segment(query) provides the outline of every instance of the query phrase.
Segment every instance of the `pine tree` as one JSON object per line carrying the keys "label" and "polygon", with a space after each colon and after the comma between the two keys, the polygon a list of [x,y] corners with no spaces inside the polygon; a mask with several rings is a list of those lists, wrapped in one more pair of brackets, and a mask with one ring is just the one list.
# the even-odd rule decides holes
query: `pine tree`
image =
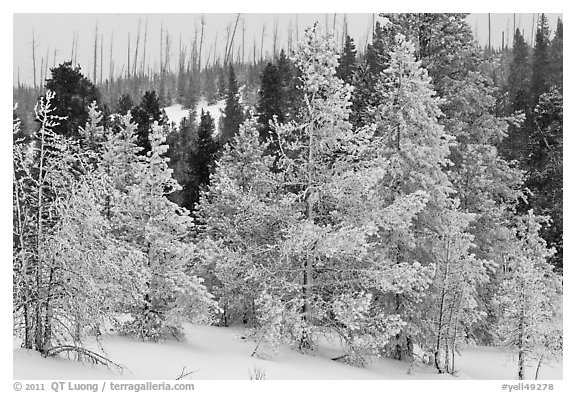
{"label": "pine tree", "polygon": [[476,246],[474,242],[474,236],[468,232],[468,227],[474,218],[474,214],[460,212],[455,205],[443,218],[443,222],[438,235],[438,240],[433,246],[433,251],[435,255],[436,271],[431,293],[424,301],[423,314],[424,318],[434,322],[427,327],[431,330],[425,333],[434,338],[432,346],[427,342],[429,350],[434,356],[434,364],[439,373],[453,373],[455,369],[455,354],[466,344],[470,343],[469,330],[478,321],[486,317],[486,313],[478,307],[478,296],[477,289],[488,282],[487,266],[491,267],[488,261],[479,260],[472,251]]}
{"label": "pine tree", "polygon": [[238,131],[239,127],[243,120],[243,111],[241,106],[237,83],[233,67],[230,65],[229,69],[228,86],[226,93],[226,105],[220,121],[220,139],[222,145],[231,140]]}
{"label": "pine tree", "polygon": [[507,260],[504,269],[504,280],[495,300],[501,316],[498,327],[498,333],[502,345],[512,349],[517,353],[517,375],[520,380],[527,379],[526,370],[529,360],[536,359],[542,361],[545,356],[552,354],[557,355],[562,350],[561,327],[561,281],[559,276],[552,272],[552,266],[546,262],[554,251],[546,247],[546,243],[538,234],[541,227],[541,220],[530,211],[527,215],[518,219],[514,236],[511,240],[506,256]]}
{"label": "pine tree", "polygon": [[298,118],[299,112],[303,104],[303,94],[300,77],[303,72],[295,66],[294,62],[287,56],[283,48],[277,59],[276,64],[281,82],[281,86],[283,101],[283,112],[286,120],[294,120]]}
{"label": "pine tree", "polygon": [[207,279],[207,284],[216,297],[222,310],[220,324],[226,326],[236,323],[242,323],[253,326],[257,323],[256,300],[259,294],[279,278],[274,276],[280,260],[280,247],[284,229],[290,220],[293,197],[284,193],[283,185],[279,174],[274,174],[271,169],[273,164],[272,158],[266,155],[267,142],[259,143],[255,120],[244,122],[231,145],[226,145],[218,162],[208,188],[202,195],[198,209],[197,217],[201,224],[200,243],[198,258],[201,262]]}
{"label": "pine tree", "polygon": [[381,156],[386,160],[386,172],[381,184],[382,197],[390,203],[420,192],[426,194],[426,207],[420,211],[416,220],[409,226],[387,231],[381,235],[381,246],[396,270],[411,268],[414,275],[412,284],[400,290],[384,292],[383,296],[388,312],[398,314],[407,324],[402,333],[397,335],[390,349],[392,356],[398,359],[411,358],[414,344],[425,327],[420,324],[418,304],[424,295],[423,289],[427,287],[430,272],[434,265],[419,263],[410,263],[410,261],[433,261],[437,258],[432,250],[434,231],[439,231],[442,226],[440,219],[447,208],[448,194],[453,190],[444,169],[450,163],[448,159],[450,138],[437,120],[442,115],[439,106],[440,102],[432,88],[430,78],[414,57],[414,45],[406,41],[403,36],[398,35],[389,60],[389,67],[382,72],[380,80],[376,87],[379,105],[372,110],[377,129],[375,142]]}
{"label": "pine tree", "polygon": [[169,195],[169,199],[182,207],[186,207],[191,212],[193,205],[186,201],[190,201],[188,185],[191,179],[193,169],[190,165],[190,157],[196,149],[197,139],[197,131],[196,112],[191,110],[187,118],[183,118],[179,126],[171,128],[167,136],[166,142],[169,147],[167,154],[169,159],[169,166],[173,171],[173,178],[182,186],[181,190],[175,191]]}
{"label": "pine tree", "polygon": [[205,189],[210,183],[210,177],[213,172],[214,165],[221,146],[215,138],[215,131],[214,120],[209,112],[205,112],[201,110],[200,123],[197,130],[195,148],[189,155],[189,169],[190,167],[189,177],[184,184],[185,199],[184,206],[191,211],[196,210],[196,205],[200,200],[201,191]]}
{"label": "pine tree", "polygon": [[277,137],[270,123],[275,117],[280,124],[286,121],[285,109],[287,104],[285,99],[282,81],[277,67],[272,63],[268,63],[262,73],[260,87],[258,92],[259,98],[257,109],[258,117],[258,122],[260,125],[260,140],[263,142],[271,139],[272,142],[271,147],[273,151],[277,151]]}
{"label": "pine tree", "polygon": [[125,115],[129,112],[131,112],[135,105],[130,94],[122,94],[118,99],[117,105],[116,105],[115,109],[115,113],[117,113],[121,115]]}
{"label": "pine tree", "polygon": [[165,123],[165,118],[160,107],[160,101],[155,91],[146,91],[141,100],[139,105],[135,107],[131,110],[132,119],[137,125],[138,146],[142,147],[141,154],[145,155],[149,152],[151,147],[148,134],[151,126],[154,122],[158,122],[161,125]]}
{"label": "pine tree", "polygon": [[507,86],[509,98],[512,110],[526,110],[528,103],[528,93],[527,89],[530,78],[529,57],[529,49],[519,29],[516,29],[514,36],[514,40],[512,54],[512,60],[510,64],[509,76]]}
{"label": "pine tree", "polygon": [[[99,166],[93,150],[82,151],[77,140],[60,136],[53,131],[59,120],[52,105],[53,92],[48,91],[38,104],[36,114],[41,127],[34,135],[34,142],[30,145],[14,144],[14,211],[15,223],[14,250],[14,308],[15,328],[22,331],[24,347],[37,350],[46,355],[55,355],[61,352],[76,352],[79,359],[81,354],[101,362],[106,359],[82,347],[82,341],[86,335],[99,335],[101,323],[113,321],[112,313],[129,300],[134,288],[139,288],[143,281],[139,275],[142,259],[136,250],[116,240],[102,214],[104,208],[100,195],[109,195],[109,178],[96,170]],[[90,111],[90,121],[80,134],[84,137],[96,135],[102,129],[98,126],[102,114],[93,106]],[[94,137],[90,143],[97,143],[98,139]]]}
{"label": "pine tree", "polygon": [[217,81],[215,80],[217,90],[216,91],[216,96],[217,100],[226,99],[227,97],[230,80],[229,75],[227,78],[224,67],[218,66],[217,71],[218,74]]}
{"label": "pine tree", "polygon": [[125,323],[122,330],[125,334],[134,335],[143,339],[159,340],[167,336],[180,337],[180,323],[185,320],[198,322],[210,320],[214,305],[200,278],[194,275],[195,268],[190,257],[193,249],[189,238],[192,224],[188,211],[169,201],[167,196],[180,188],[174,179],[165,154],[168,148],[162,127],[155,122],[149,132],[151,151],[145,158],[139,154],[140,147],[136,145],[135,127],[126,116],[121,132],[112,136],[107,145],[104,168],[114,180],[115,191],[108,203],[109,219],[119,239],[132,245],[144,255],[145,263],[144,275],[147,279],[145,289],[130,307],[133,319]]}
{"label": "pine tree", "polygon": [[[368,291],[375,285],[385,288],[393,287],[389,263],[375,269],[371,264],[375,245],[369,240],[381,227],[390,228],[392,222],[398,223],[406,219],[406,226],[423,204],[419,194],[389,202],[370,198],[381,179],[381,162],[368,153],[373,127],[354,130],[349,121],[351,88],[336,77],[337,53],[335,42],[309,30],[304,43],[296,54],[295,63],[302,71],[301,78],[305,104],[297,121],[275,125],[280,140],[281,156],[278,166],[285,177],[284,181],[302,203],[297,208],[302,218],[289,229],[284,251],[293,269],[299,269],[301,276],[296,282],[291,278],[285,285],[299,283],[301,294],[283,304],[290,320],[294,322],[296,308],[301,307],[297,328],[290,333],[300,349],[314,348],[318,325],[333,329],[346,343],[348,351],[344,360],[351,363],[363,363],[378,352],[399,329],[402,323],[395,314],[390,315],[374,306],[373,294]],[[354,324],[349,318],[353,304],[360,306]],[[356,274],[350,271],[349,266],[355,266]]]}
{"label": "pine tree", "polygon": [[52,91],[56,94],[53,98],[54,115],[64,117],[54,129],[55,133],[69,137],[80,137],[77,133],[78,127],[85,125],[88,120],[88,115],[87,106],[95,100],[100,106],[100,94],[98,90],[91,81],[82,74],[79,66],[73,68],[71,62],[65,62],[56,67],[51,69],[51,78],[46,80],[45,88]]}
{"label": "pine tree", "polygon": [[563,89],[563,21],[559,18],[557,21],[557,25],[555,34],[550,44],[549,49],[549,80],[548,82],[550,86],[554,86],[562,91]]}
{"label": "pine tree", "polygon": [[548,90],[549,59],[550,34],[547,19],[544,13],[542,13],[539,21],[535,39],[535,44],[532,58],[531,91],[531,107],[535,107],[538,103],[540,96]]}
{"label": "pine tree", "polygon": [[202,84],[202,92],[206,100],[208,105],[213,105],[218,101],[216,83],[213,70],[207,70],[205,73],[205,78]]}
{"label": "pine tree", "polygon": [[[517,29],[514,36],[514,44],[512,52],[512,59],[509,67],[506,91],[508,99],[508,109],[506,112],[510,114],[517,111],[525,115],[530,109],[530,91],[529,84],[530,78],[529,49],[519,29]],[[527,131],[525,127],[517,123],[513,123],[509,126],[507,138],[503,142],[503,153],[506,158],[511,159],[521,159],[524,154],[527,141]]]}
{"label": "pine tree", "polygon": [[548,246],[557,250],[551,258],[550,262],[561,271],[563,267],[563,99],[561,91],[555,89],[540,96],[539,104],[534,110],[534,129],[528,140],[526,163],[527,175],[526,186],[535,191],[529,199],[530,204],[537,214],[551,217],[551,222],[542,229],[542,236],[547,242]]}
{"label": "pine tree", "polygon": [[356,66],[356,51],[354,41],[351,37],[347,35],[345,43],[341,54],[339,60],[339,64],[337,68],[337,73],[336,75],[346,83],[352,85],[353,77],[355,72]]}

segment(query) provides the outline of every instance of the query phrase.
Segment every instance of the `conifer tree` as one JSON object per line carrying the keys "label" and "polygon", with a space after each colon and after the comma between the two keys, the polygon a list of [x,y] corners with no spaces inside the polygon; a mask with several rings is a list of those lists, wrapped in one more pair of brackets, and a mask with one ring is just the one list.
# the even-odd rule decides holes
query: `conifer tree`
{"label": "conifer tree", "polygon": [[135,105],[130,94],[122,94],[118,99],[118,101],[115,107],[115,113],[117,113],[121,115],[125,115],[133,109]]}
{"label": "conifer tree", "polygon": [[296,67],[293,61],[288,57],[282,48],[276,62],[276,64],[281,82],[282,97],[284,104],[283,112],[286,120],[294,120],[298,118],[300,109],[303,105],[303,92],[300,78],[302,71]]}
{"label": "conifer tree", "polygon": [[243,323],[253,327],[257,322],[256,299],[260,293],[280,278],[275,276],[280,260],[280,247],[284,230],[290,219],[293,197],[285,193],[280,175],[272,172],[273,159],[266,155],[267,142],[260,143],[254,119],[244,122],[232,143],[225,146],[207,190],[202,193],[197,215],[201,228],[198,257],[203,267],[209,288],[216,297],[222,310],[220,324],[226,326],[236,323]]}
{"label": "conifer tree", "polygon": [[526,179],[526,186],[533,190],[533,194],[529,199],[530,204],[537,214],[549,217],[552,221],[542,228],[542,237],[546,240],[549,247],[553,247],[556,251],[550,261],[557,269],[562,270],[563,266],[563,99],[561,91],[555,89],[540,96],[539,103],[534,110],[534,129],[528,140],[526,163],[527,174]]}
{"label": "conifer tree", "polygon": [[442,226],[441,218],[445,213],[451,186],[444,169],[450,162],[448,158],[450,138],[438,121],[441,114],[439,107],[440,102],[432,88],[430,78],[414,57],[414,45],[406,41],[402,35],[398,35],[389,59],[389,67],[382,72],[380,80],[376,87],[379,105],[372,110],[377,128],[375,144],[386,161],[386,171],[380,190],[382,197],[390,203],[417,193],[426,194],[426,206],[408,228],[401,227],[381,234],[381,244],[394,268],[398,270],[409,267],[416,273],[411,285],[401,290],[383,292],[384,302],[389,313],[397,313],[407,324],[401,334],[397,335],[390,349],[392,356],[398,359],[411,358],[415,340],[427,342],[423,332],[427,327],[420,324],[418,304],[424,295],[423,289],[427,287],[430,272],[435,265],[423,262],[437,259],[432,248],[434,241],[431,235],[434,231],[440,231]]}
{"label": "conifer tree", "polygon": [[[276,116],[278,122],[283,123],[286,121],[285,110],[287,104],[285,99],[282,81],[277,67],[272,63],[268,63],[262,72],[260,88],[258,93],[259,99],[257,108],[258,118],[258,122],[260,125],[260,139],[262,142],[272,139],[272,146],[277,146],[277,137],[270,123]],[[278,148],[271,147],[275,152]]]}
{"label": "conifer tree", "polygon": [[85,125],[89,118],[87,108],[94,100],[100,106],[100,93],[91,81],[82,74],[79,66],[73,68],[71,62],[65,62],[51,69],[51,78],[46,80],[45,88],[55,93],[53,100],[54,115],[63,117],[55,127],[53,132],[68,137],[80,137],[77,133],[79,127]]}
{"label": "conifer tree", "polygon": [[215,131],[214,120],[209,112],[205,112],[201,110],[200,123],[197,129],[195,148],[190,152],[189,159],[190,176],[184,184],[185,200],[184,206],[191,211],[196,210],[196,205],[200,199],[201,191],[209,185],[211,176],[220,146],[215,136]]}
{"label": "conifer tree", "polygon": [[557,25],[554,37],[551,42],[549,48],[549,80],[548,82],[550,86],[554,86],[562,91],[563,87],[563,21],[559,18],[557,21]]}
{"label": "conifer tree", "polygon": [[169,195],[169,199],[181,206],[186,208],[191,211],[192,206],[185,202],[190,198],[187,196],[188,190],[187,185],[192,175],[192,169],[190,166],[190,156],[196,148],[197,139],[196,136],[197,131],[196,112],[191,110],[187,118],[183,118],[179,126],[171,128],[167,136],[166,142],[169,147],[167,154],[169,159],[169,166],[173,171],[173,177],[183,189],[176,191]]}
{"label": "conifer tree", "polygon": [[549,60],[550,33],[547,19],[544,13],[542,13],[539,21],[535,39],[534,51],[532,57],[531,84],[531,107],[534,108],[538,103],[540,96],[548,90]]}
{"label": "conifer tree", "polygon": [[162,127],[154,123],[150,131],[150,152],[145,158],[139,154],[140,147],[136,145],[135,127],[126,116],[120,133],[112,136],[107,145],[108,152],[105,156],[105,168],[115,181],[115,191],[109,203],[110,219],[115,232],[120,239],[130,243],[144,255],[146,285],[136,302],[130,305],[133,319],[124,324],[122,331],[127,334],[156,341],[168,336],[180,337],[180,324],[184,321],[208,321],[215,310],[211,297],[202,283],[202,279],[194,275],[194,267],[191,260],[192,246],[189,237],[191,232],[192,220],[187,211],[169,200],[167,196],[180,188],[174,179],[165,154],[168,148]]}
{"label": "conifer tree", "polygon": [[354,41],[351,37],[347,35],[345,43],[341,54],[339,60],[339,64],[337,68],[337,76],[341,79],[346,83],[352,85],[352,83],[356,67],[356,50],[355,46]]}
{"label": "conifer tree", "polygon": [[[140,276],[142,257],[135,249],[115,239],[102,213],[104,209],[102,195],[109,195],[109,178],[97,170],[99,166],[94,150],[82,151],[77,140],[57,135],[53,130],[59,120],[52,105],[53,92],[48,91],[38,104],[36,115],[41,127],[33,136],[35,141],[30,145],[14,144],[14,214],[15,218],[14,259],[15,286],[14,293],[15,327],[22,332],[24,347],[37,350],[46,355],[54,355],[61,352],[76,352],[101,362],[103,358],[81,346],[86,335],[100,334],[100,325],[113,320],[112,313],[131,300],[131,295],[144,283]],[[102,130],[99,124],[101,113],[93,106],[90,111],[90,121],[79,134],[84,137],[91,136],[91,144],[100,140],[93,137]]]}
{"label": "conifer tree", "polygon": [[160,107],[160,101],[155,91],[146,91],[141,100],[138,106],[134,107],[130,112],[133,120],[137,125],[138,146],[142,147],[141,154],[146,155],[150,150],[149,131],[151,126],[154,122],[158,122],[161,126],[165,121],[165,117]]}
{"label": "conifer tree", "polygon": [[511,240],[506,256],[506,263],[504,267],[504,279],[495,301],[501,316],[498,327],[498,332],[501,344],[515,351],[517,355],[517,375],[520,380],[527,379],[526,371],[529,360],[538,360],[539,364],[547,356],[557,356],[562,350],[561,313],[561,279],[552,271],[552,267],[547,261],[554,250],[546,247],[546,242],[538,235],[542,220],[529,211],[527,215],[518,218],[514,236]]}
{"label": "conifer tree", "polygon": [[[391,201],[370,198],[381,179],[381,162],[369,153],[370,137],[374,131],[372,127],[354,130],[349,121],[351,88],[336,77],[337,53],[335,42],[328,38],[318,36],[313,30],[308,30],[305,41],[296,54],[295,63],[302,71],[302,86],[305,105],[301,110],[298,121],[275,125],[279,137],[281,154],[278,166],[285,177],[284,181],[302,203],[297,209],[302,217],[289,230],[283,251],[293,267],[300,270],[302,276],[289,279],[284,285],[299,283],[301,294],[292,298],[290,302],[278,302],[276,295],[261,300],[270,307],[284,307],[294,329],[290,333],[300,349],[315,348],[317,329],[321,326],[335,331],[347,345],[346,362],[363,364],[368,358],[377,354],[402,325],[397,314],[384,312],[376,306],[370,288],[376,287],[389,289],[395,285],[390,279],[392,266],[387,261],[375,269],[373,263],[375,245],[369,240],[382,228],[390,228],[393,222],[402,222],[399,226],[409,226],[412,218],[423,207],[423,195],[417,194]],[[419,266],[405,274],[417,281]],[[348,270],[351,265],[356,266],[356,274]],[[295,312],[301,306],[300,317]],[[351,309],[358,305],[356,312]]]}
{"label": "conifer tree", "polygon": [[239,95],[238,87],[233,67],[230,65],[229,69],[228,86],[226,93],[226,105],[223,114],[220,120],[220,139],[222,146],[234,137],[233,136],[238,132],[239,127],[242,122],[244,117]]}

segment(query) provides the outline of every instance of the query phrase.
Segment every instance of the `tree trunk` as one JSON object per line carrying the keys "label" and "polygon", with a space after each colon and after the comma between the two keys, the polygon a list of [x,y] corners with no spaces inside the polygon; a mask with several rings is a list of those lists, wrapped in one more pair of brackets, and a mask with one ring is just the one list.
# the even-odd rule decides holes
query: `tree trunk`
{"label": "tree trunk", "polygon": [[46,300],[44,320],[43,327],[44,325],[44,330],[43,347],[40,352],[45,353],[50,349],[52,337],[52,332],[51,328],[53,315],[53,308],[51,303],[52,293],[52,288],[54,281],[54,277],[55,271],[54,267],[51,267],[46,292]]}
{"label": "tree trunk", "polygon": [[544,357],[544,355],[541,355],[539,359],[535,373],[535,380],[538,380],[539,371],[541,367]]}

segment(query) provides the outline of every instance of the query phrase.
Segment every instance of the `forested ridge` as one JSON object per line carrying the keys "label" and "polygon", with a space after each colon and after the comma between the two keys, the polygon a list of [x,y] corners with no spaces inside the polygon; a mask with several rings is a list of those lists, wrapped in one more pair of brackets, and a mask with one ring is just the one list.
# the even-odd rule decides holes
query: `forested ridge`
{"label": "forested ridge", "polygon": [[[19,85],[14,88],[13,150],[13,331],[26,347],[50,357],[66,351],[97,362],[113,362],[83,347],[85,338],[101,335],[110,324],[121,334],[153,341],[182,337],[182,322],[250,327],[255,356],[272,356],[281,343],[314,354],[321,336],[339,337],[346,353],[334,360],[361,366],[380,356],[433,364],[440,374],[457,371],[456,354],[467,344],[503,346],[516,351],[518,379],[524,379],[527,361],[543,362],[562,357],[563,185],[563,20],[552,33],[545,15],[540,15],[533,47],[517,29],[512,47],[496,51],[478,46],[463,14],[379,14],[367,49],[359,53],[351,37],[340,40],[311,26],[298,44],[269,58],[245,63],[228,60],[200,69],[198,59],[181,57],[178,71],[141,72],[93,84],[72,61],[52,67],[42,89]],[[177,103],[190,111],[180,124],[171,123],[163,109]],[[226,105],[220,115],[197,109],[199,100]]]}

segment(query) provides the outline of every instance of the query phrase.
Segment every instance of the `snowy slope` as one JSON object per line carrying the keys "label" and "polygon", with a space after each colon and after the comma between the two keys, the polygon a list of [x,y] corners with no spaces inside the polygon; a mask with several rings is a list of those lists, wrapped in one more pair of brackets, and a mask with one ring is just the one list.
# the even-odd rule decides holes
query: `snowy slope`
{"label": "snowy slope", "polygon": [[[393,379],[397,380],[420,379],[514,379],[514,361],[495,348],[476,348],[467,350],[458,361],[460,372],[458,376],[438,375],[432,367],[418,366],[412,374],[408,374],[409,363],[388,359],[379,359],[366,368],[351,367],[329,359],[338,349],[325,343],[316,356],[305,355],[283,347],[275,357],[268,359],[249,357],[255,346],[254,342],[240,339],[244,330],[206,326],[186,325],[186,341],[176,342],[148,343],[111,335],[103,338],[103,343],[110,358],[126,367],[127,371],[121,375],[103,368],[63,359],[45,359],[36,353],[18,348],[13,351],[14,379],[175,379],[183,372],[194,371],[190,379],[221,380],[248,380],[250,373],[254,374],[256,369],[264,370],[267,380],[280,379],[302,380],[319,379],[345,380],[360,379]],[[558,365],[553,369],[548,366],[541,370],[541,379],[562,379],[562,365]]]}
{"label": "snowy slope", "polygon": [[[215,129],[218,130],[218,124],[221,114],[225,107],[225,100],[221,100],[217,102],[213,105],[208,105],[207,101],[203,97],[198,103],[196,110],[196,120],[199,122],[202,108],[205,112],[209,112],[215,121]],[[188,116],[189,111],[183,107],[179,104],[175,104],[171,106],[164,108],[170,122],[174,122],[178,126],[183,118],[189,117]]]}

